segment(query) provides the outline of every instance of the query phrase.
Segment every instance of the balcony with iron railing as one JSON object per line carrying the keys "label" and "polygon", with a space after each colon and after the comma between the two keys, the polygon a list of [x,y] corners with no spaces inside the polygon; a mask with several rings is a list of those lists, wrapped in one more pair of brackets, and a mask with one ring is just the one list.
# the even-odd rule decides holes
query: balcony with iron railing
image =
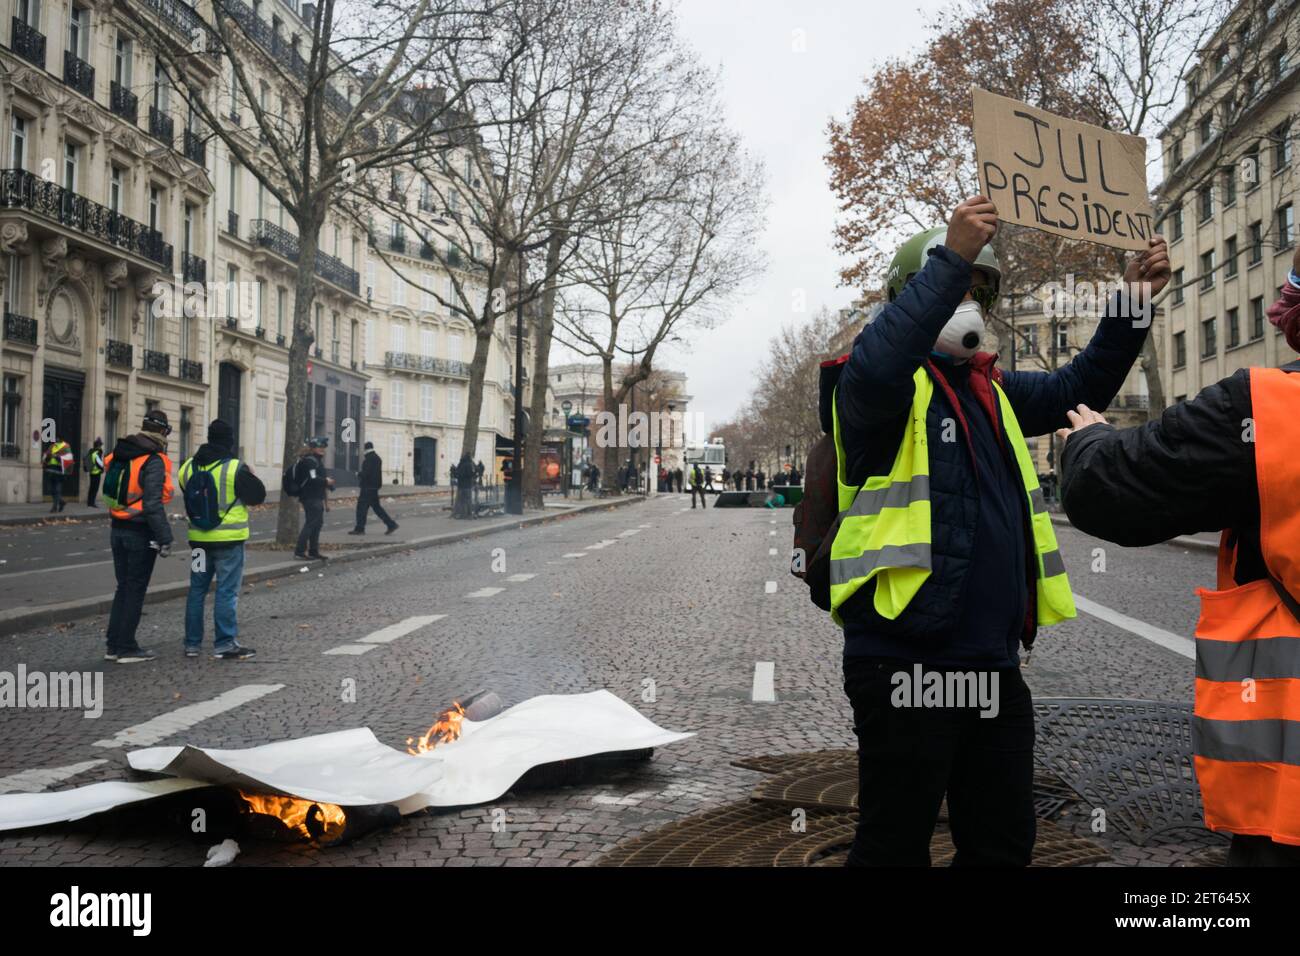
{"label": "balcony with iron railing", "polygon": [[170,375],[170,354],[150,349],[144,349],[143,370],[157,374]]}
{"label": "balcony with iron railing", "polygon": [[116,115],[135,125],[138,121],[138,97],[128,89],[122,86],[116,81],[112,81],[110,87],[110,110]]}
{"label": "balcony with iron railing", "polygon": [[163,241],[161,233],[125,216],[25,170],[19,169],[0,170],[0,209],[21,209],[87,237],[111,245],[154,263],[167,272],[171,272],[173,260],[173,246]]}
{"label": "balcony with iron railing", "polygon": [[109,339],[106,343],[105,353],[106,363],[111,366],[128,369],[133,367],[133,346],[129,343]]}
{"label": "balcony with iron railing", "polygon": [[186,359],[180,359],[178,373],[180,378],[184,380],[199,383],[203,382],[203,363]]}
{"label": "balcony with iron railing", "polygon": [[64,57],[63,80],[64,84],[92,100],[94,97],[94,68],[71,51],[65,51]]}
{"label": "balcony with iron railing", "polygon": [[185,283],[195,282],[206,283],[206,260],[185,251],[182,256],[182,276]]}
{"label": "balcony with iron railing", "polygon": [[186,128],[183,135],[183,155],[187,158],[201,166],[206,167],[206,147],[202,136]]}
{"label": "balcony with iron railing", "polygon": [[7,341],[15,342],[35,347],[37,343],[37,321],[31,318],[6,311],[3,317],[3,338]]}
{"label": "balcony with iron railing", "polygon": [[149,113],[149,134],[160,141],[171,147],[174,141],[174,120],[165,113],[159,110],[155,106],[151,106]]}
{"label": "balcony with iron railing", "polygon": [[391,370],[400,370],[467,379],[470,377],[471,367],[469,363],[404,352],[385,352],[385,367]]}
{"label": "balcony with iron railing", "polygon": [[18,18],[13,16],[12,20],[10,49],[13,53],[43,70],[46,62],[46,39],[45,35]]}
{"label": "balcony with iron railing", "polygon": [[[251,222],[250,241],[286,260],[297,263],[300,257],[300,242],[298,237],[268,220],[258,219]],[[320,278],[356,296],[360,295],[359,274],[338,259],[317,250],[314,265],[314,272]]]}

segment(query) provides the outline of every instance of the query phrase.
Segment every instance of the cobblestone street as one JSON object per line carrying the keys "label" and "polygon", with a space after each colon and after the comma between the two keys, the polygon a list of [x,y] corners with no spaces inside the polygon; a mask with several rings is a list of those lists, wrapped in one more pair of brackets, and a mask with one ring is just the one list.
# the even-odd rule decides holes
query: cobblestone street
{"label": "cobblestone street", "polygon": [[[324,568],[246,587],[240,603],[240,640],[259,652],[251,662],[188,660],[181,655],[182,602],[173,600],[147,605],[139,639],[160,653],[154,663],[128,667],[103,665],[103,616],[0,638],[0,669],[104,670],[106,704],[100,720],[86,720],[78,710],[0,710],[0,791],[33,790],[28,771],[50,770],[46,790],[127,777],[123,756],[150,719],[242,688],[261,687],[260,695],[147,742],[237,748],[346,728],[369,726],[380,740],[399,749],[456,696],[493,689],[508,706],[538,694],[587,692],[605,687],[664,728],[697,736],[656,751],[652,759],[581,785],[513,792],[491,806],[409,815],[398,825],[336,848],[245,841],[237,864],[496,866],[563,866],[589,863],[623,840],[698,811],[746,798],[760,774],[730,765],[743,756],[854,747],[849,707],[841,687],[839,633],[788,571],[790,510],[690,508],[688,497],[671,495],[428,549]],[[1034,695],[1138,698],[1188,702],[1194,685],[1192,660],[1090,613],[1043,633],[1025,675]],[[1165,545],[1135,551],[1104,545],[1105,572],[1096,572],[1098,543],[1069,528],[1058,528],[1075,592],[1098,606],[1188,638],[1197,616],[1194,587],[1213,582],[1213,554]],[[200,865],[211,839],[103,817],[0,837],[0,864]],[[1088,832],[1087,820],[1065,818],[1065,824],[1104,843],[1118,864],[1172,865],[1223,843],[1206,831],[1184,831],[1142,847]],[[434,622],[360,655],[328,652],[415,615],[442,615]],[[752,701],[756,662],[774,662],[776,704]],[[356,703],[344,703],[341,687],[355,679]],[[504,809],[508,826],[494,833],[493,810]],[[504,549],[505,570],[493,573],[494,549]]]}

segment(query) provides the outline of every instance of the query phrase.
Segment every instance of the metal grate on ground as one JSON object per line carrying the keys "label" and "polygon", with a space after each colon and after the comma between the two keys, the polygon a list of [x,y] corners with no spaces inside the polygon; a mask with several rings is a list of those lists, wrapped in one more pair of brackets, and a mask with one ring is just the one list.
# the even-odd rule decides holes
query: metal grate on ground
{"label": "metal grate on ground", "polygon": [[[808,808],[802,832],[796,830],[791,808],[770,803],[751,801],[712,809],[672,823],[617,846],[595,863],[599,866],[692,867],[816,867],[844,865],[856,825],[856,814]],[[1031,866],[1078,866],[1107,861],[1110,855],[1098,844],[1072,834],[1047,821],[1041,821]],[[955,851],[946,827],[935,832],[931,845],[932,862],[937,866],[950,863]]]}
{"label": "metal grate on ground", "polygon": [[[759,770],[769,775],[758,782],[752,794],[753,799],[779,803],[792,807],[818,807],[843,811],[857,811],[859,788],[857,754],[850,749],[781,755],[768,755],[733,761],[733,765]],[[1034,800],[1036,816],[1045,820],[1052,819],[1068,804],[1077,800],[1074,792],[1051,773],[1039,769],[1034,775]],[[946,806],[940,811],[940,819],[947,819]]]}
{"label": "metal grate on ground", "polygon": [[1154,701],[1118,699],[1039,698],[1034,701],[1037,723],[1035,759],[1039,766],[1057,775],[1087,806],[1104,810],[1107,830],[1117,832],[1138,845],[1145,845],[1154,835],[1180,828],[1203,829],[1202,805],[1191,762],[1191,705]]}

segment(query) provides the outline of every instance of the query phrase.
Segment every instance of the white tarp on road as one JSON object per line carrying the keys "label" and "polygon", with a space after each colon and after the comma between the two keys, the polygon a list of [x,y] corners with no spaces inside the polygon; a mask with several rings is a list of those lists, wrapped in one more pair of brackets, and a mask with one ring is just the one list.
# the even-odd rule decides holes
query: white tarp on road
{"label": "white tarp on road", "polygon": [[392,804],[405,814],[427,807],[463,806],[490,802],[505,793],[524,773],[535,766],[599,754],[661,747],[694,735],[662,729],[609,691],[534,697],[481,722],[463,721],[461,737],[416,757],[380,743],[368,727],[329,733],[238,750],[169,746],[136,750],[127,756],[132,768],[172,775],[178,779],[141,783],[103,783],[55,793],[0,795],[0,830],[73,820],[131,802],[197,786],[218,785],[277,792],[309,800],[346,806]]}

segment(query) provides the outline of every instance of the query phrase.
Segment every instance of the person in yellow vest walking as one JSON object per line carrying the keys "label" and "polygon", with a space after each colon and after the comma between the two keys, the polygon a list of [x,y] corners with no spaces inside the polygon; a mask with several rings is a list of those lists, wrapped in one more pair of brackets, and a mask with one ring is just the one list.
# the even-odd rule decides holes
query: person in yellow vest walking
{"label": "person in yellow vest walking", "polygon": [[110,540],[117,585],[108,623],[106,659],[123,665],[155,660],[153,651],[139,647],[136,636],[145,596],[157,558],[170,556],[173,539],[165,507],[173,496],[172,463],[166,452],[166,438],[172,431],[165,413],[155,408],[146,413],[139,433],[119,439],[106,459],[102,493],[112,519]]}
{"label": "person in yellow vest walking", "polygon": [[1104,408],[1120,389],[1148,334],[1151,296],[1168,280],[1168,260],[1162,239],[1131,261],[1124,278],[1142,290],[1138,301],[1112,296],[1092,342],[1068,365],[1051,373],[998,370],[995,355],[979,351],[988,315],[998,302],[1001,267],[990,245],[999,223],[994,203],[979,195],[958,205],[947,227],[928,230],[903,243],[887,271],[887,304],[864,326],[837,380],[832,405],[839,511],[829,558],[831,615],[844,631],[844,679],[859,742],[859,823],[849,865],[930,865],[929,844],[945,795],[956,853],[954,865],[1028,865],[1036,831],[1032,794],[1034,717],[1029,689],[1020,673],[1019,647],[1032,648],[1038,629],[1076,616],[1071,591],[1025,436],[1045,434],[1067,423],[1066,411],[1087,400]]}
{"label": "person in yellow vest walking", "polygon": [[[1201,613],[1195,633],[1195,703],[1191,726],[1194,763],[1208,828],[1231,835],[1228,866],[1300,866],[1300,498],[1300,458],[1300,360],[1279,368],[1244,368],[1163,411],[1161,418],[1134,429],[1116,430],[1090,408],[1080,407],[1062,437],[1062,504],[1072,523],[1082,531],[1125,546],[1147,546],[1184,533],[1221,531],[1216,587],[1200,589]],[[1300,352],[1300,251],[1296,252],[1290,277],[1267,315],[1293,349]]]}
{"label": "person in yellow vest walking", "polygon": [[207,442],[181,465],[178,475],[189,521],[188,541],[190,545],[191,575],[186,611],[184,649],[186,658],[198,658],[203,640],[205,597],[215,577],[214,618],[214,658],[225,660],[244,660],[254,656],[255,650],[238,643],[237,607],[243,572],[245,544],[249,536],[249,507],[264,503],[267,489],[246,464],[234,456],[234,434],[230,424],[215,418],[208,427]]}
{"label": "person in yellow vest walking", "polygon": [[51,514],[61,512],[65,506],[62,490],[65,479],[75,465],[74,455],[68,443],[56,437],[49,444],[43,458],[43,468],[50,488],[52,500]]}
{"label": "person in yellow vest walking", "polygon": [[96,438],[86,458],[85,466],[89,476],[89,485],[86,503],[88,507],[97,508],[96,500],[104,467],[103,442],[101,438]]}

